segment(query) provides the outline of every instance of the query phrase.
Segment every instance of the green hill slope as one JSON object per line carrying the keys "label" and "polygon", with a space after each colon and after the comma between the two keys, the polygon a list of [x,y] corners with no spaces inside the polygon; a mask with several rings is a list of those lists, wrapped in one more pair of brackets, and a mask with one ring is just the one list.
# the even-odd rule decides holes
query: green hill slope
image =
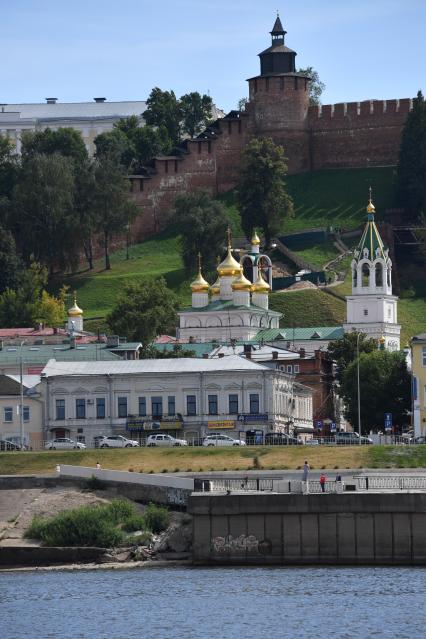
{"label": "green hill slope", "polygon": [[296,327],[311,326],[327,326],[340,325],[346,320],[346,307],[345,302],[322,291],[311,289],[298,290],[285,293],[272,293],[270,297],[270,308],[284,314],[280,324],[287,327],[292,326]]}

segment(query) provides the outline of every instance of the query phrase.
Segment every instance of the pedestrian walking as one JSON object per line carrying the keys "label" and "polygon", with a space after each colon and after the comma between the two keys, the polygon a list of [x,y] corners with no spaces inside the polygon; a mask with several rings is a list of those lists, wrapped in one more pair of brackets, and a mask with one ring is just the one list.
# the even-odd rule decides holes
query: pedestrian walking
{"label": "pedestrian walking", "polygon": [[326,492],[325,491],[326,477],[322,472],[319,479],[319,480],[321,488],[322,493]]}
{"label": "pedestrian walking", "polygon": [[101,465],[98,461],[96,464],[96,469],[101,469]]}
{"label": "pedestrian walking", "polygon": [[310,467],[307,460],[305,460],[303,468],[302,481],[302,490],[306,495],[309,491],[309,477]]}

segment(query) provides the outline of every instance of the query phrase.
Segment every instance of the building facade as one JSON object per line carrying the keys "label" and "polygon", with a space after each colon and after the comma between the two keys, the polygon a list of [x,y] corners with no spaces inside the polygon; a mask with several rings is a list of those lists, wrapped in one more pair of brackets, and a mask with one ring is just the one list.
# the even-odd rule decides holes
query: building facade
{"label": "building facade", "polygon": [[[43,437],[43,404],[40,400],[39,386],[40,382],[40,376],[24,375],[22,379],[23,400],[22,431],[24,445],[32,449],[38,449],[42,447]],[[7,440],[17,444],[21,444],[21,421],[20,417],[21,403],[21,391],[20,376],[6,375],[0,375],[0,439]]]}
{"label": "building facade", "polygon": [[118,362],[58,362],[51,359],[41,375],[41,390],[44,407],[44,438],[69,437],[92,444],[94,436],[120,434],[136,437],[143,441],[147,435],[160,430],[189,439],[197,439],[213,432],[222,431],[235,436],[244,436],[246,431],[255,428],[267,432],[294,432],[294,424],[312,426],[312,392],[307,388],[294,384],[293,376],[235,355],[216,359],[183,358]]}
{"label": "building facade", "polygon": [[415,336],[411,340],[411,355],[412,377],[412,411],[413,415],[412,422],[415,437],[426,435],[426,332]]}

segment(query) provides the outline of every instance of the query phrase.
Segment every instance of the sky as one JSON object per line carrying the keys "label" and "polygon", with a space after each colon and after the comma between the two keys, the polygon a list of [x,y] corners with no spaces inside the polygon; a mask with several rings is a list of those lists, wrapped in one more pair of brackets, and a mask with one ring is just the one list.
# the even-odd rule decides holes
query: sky
{"label": "sky", "polygon": [[298,52],[296,63],[298,67],[314,66],[327,87],[321,99],[324,104],[348,101],[413,97],[419,89],[426,91],[426,0],[296,0],[283,2],[267,0],[87,0],[0,0],[0,103],[43,102],[46,97],[57,97],[60,102],[90,101],[100,95],[110,100],[145,100],[154,86],[174,91],[178,97],[191,91],[210,94],[217,105],[225,111],[236,108],[238,100],[247,95],[246,79],[259,73],[258,53],[270,45],[270,33],[278,9],[286,34],[286,45]]}

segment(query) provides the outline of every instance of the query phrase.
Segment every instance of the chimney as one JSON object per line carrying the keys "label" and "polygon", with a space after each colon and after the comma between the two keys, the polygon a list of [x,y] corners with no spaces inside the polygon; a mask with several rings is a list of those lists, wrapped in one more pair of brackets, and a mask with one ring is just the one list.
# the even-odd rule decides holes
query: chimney
{"label": "chimney", "polygon": [[278,351],[272,351],[272,359],[274,360],[278,360]]}
{"label": "chimney", "polygon": [[93,98],[96,103],[102,103],[106,101],[106,98],[104,97],[95,97]]}
{"label": "chimney", "polygon": [[300,358],[304,358],[305,356],[305,350],[304,348],[300,348],[299,350]]}
{"label": "chimney", "polygon": [[44,98],[46,99],[46,103],[49,104],[56,104],[57,100],[57,98],[53,97],[46,97],[48,98]]}

